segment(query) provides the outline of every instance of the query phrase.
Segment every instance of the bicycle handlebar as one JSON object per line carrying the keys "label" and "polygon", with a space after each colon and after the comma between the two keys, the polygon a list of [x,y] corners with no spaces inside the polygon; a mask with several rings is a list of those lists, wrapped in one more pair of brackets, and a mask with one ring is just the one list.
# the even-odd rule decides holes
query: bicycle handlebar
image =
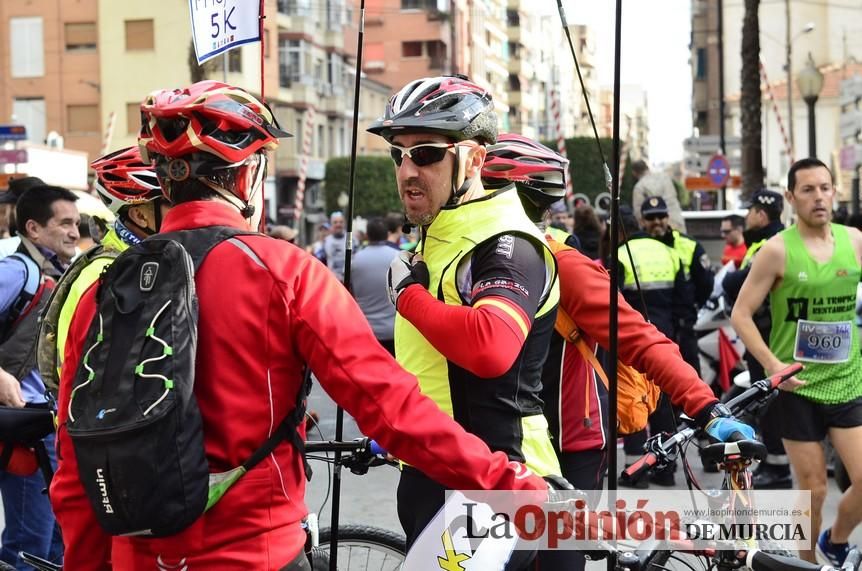
{"label": "bicycle handlebar", "polygon": [[340,463],[356,475],[363,475],[372,467],[390,463],[387,459],[387,452],[375,441],[364,437],[349,441],[310,441],[305,443],[305,449],[307,453],[324,452],[341,452],[347,454],[341,459]]}
{"label": "bicycle handlebar", "polygon": [[789,379],[796,374],[803,370],[804,366],[799,363],[793,363],[771,376],[752,383],[752,386],[741,394],[727,402],[726,406],[735,414],[739,412],[747,406],[753,401],[765,393],[770,393],[777,388],[779,384]]}
{"label": "bicycle handlebar", "polygon": [[[676,433],[664,440],[648,441],[647,446],[647,453],[623,471],[627,476],[634,479],[644,472],[658,463],[660,459],[666,457],[675,450],[677,446],[693,437],[698,432],[694,428],[688,427]],[[733,414],[738,414],[749,405],[774,391],[779,385],[801,371],[804,367],[800,363],[795,363],[770,376],[753,383],[751,387],[725,404]],[[737,432],[732,435],[731,440],[743,440],[745,436]]]}
{"label": "bicycle handlebar", "polygon": [[321,452],[341,452],[361,454],[370,454],[376,456],[384,456],[388,453],[375,441],[366,437],[362,437],[349,441],[305,441],[305,450],[310,453]]}
{"label": "bicycle handlebar", "polygon": [[748,551],[745,557],[745,564],[754,571],[838,571],[833,567],[812,563],[796,558],[767,553],[756,549]]}

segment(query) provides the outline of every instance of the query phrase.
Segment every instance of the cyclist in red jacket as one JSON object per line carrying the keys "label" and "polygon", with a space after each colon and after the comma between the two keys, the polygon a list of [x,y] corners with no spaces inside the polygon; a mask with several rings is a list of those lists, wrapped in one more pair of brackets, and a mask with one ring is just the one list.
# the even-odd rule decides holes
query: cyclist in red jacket
{"label": "cyclist in red jacket", "polygon": [[[597,490],[602,488],[607,458],[607,392],[590,365],[572,344],[555,331],[542,376],[545,410],[564,477],[578,490]],[[708,387],[682,358],[677,346],[649,323],[619,295],[619,359],[647,374],[670,398],[701,426],[716,416],[730,416]],[[541,227],[551,204],[565,197],[568,161],[545,146],[520,135],[500,134],[497,144],[489,146],[482,176],[485,188],[498,188],[515,183],[527,215]],[[607,348],[610,342],[608,327],[610,279],[605,269],[573,248],[567,247],[555,253],[560,280],[559,310],[568,313],[592,348]],[[752,428],[733,420],[736,431],[753,436]],[[541,554],[540,565],[559,569],[546,559],[548,554]],[[568,557],[565,551],[551,556]],[[576,569],[569,560],[565,569]],[[545,235],[550,244],[555,239],[549,234]]]}
{"label": "cyclist in red jacket", "polygon": [[[360,428],[396,456],[419,467],[448,488],[536,490],[539,501],[547,496],[545,482],[500,452],[492,454],[481,440],[468,434],[419,391],[416,379],[401,369],[377,341],[357,305],[328,269],[295,245],[261,235],[243,235],[216,245],[196,274],[195,283],[199,300],[198,343],[195,394],[202,415],[206,453],[213,473],[238,465],[269,436],[281,418],[294,408],[305,365],[309,365],[324,389],[356,419]],[[65,426],[72,382],[81,356],[83,342],[96,308],[93,287],[82,298],[71,324],[59,395],[59,467],[51,488],[51,499],[64,535],[67,567],[74,570],[231,569],[308,570],[303,551],[305,538],[299,522],[307,513],[302,459],[294,447],[285,442],[241,479],[216,505],[180,534],[163,538],[111,537],[100,529],[79,478],[74,450]],[[240,88],[207,80],[181,90],[154,92],[142,105],[141,148],[153,160],[165,195],[175,205],[162,224],[162,232],[223,225],[244,229],[257,228],[263,205],[262,188],[267,166],[266,151],[275,149],[279,137],[286,137],[268,107]]]}

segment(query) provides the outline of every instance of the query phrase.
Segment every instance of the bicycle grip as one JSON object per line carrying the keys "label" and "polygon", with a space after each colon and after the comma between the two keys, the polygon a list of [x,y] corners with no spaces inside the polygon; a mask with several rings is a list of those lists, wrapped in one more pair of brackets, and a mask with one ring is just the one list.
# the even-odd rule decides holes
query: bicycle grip
{"label": "bicycle grip", "polygon": [[624,469],[624,474],[632,478],[633,478],[655,465],[657,461],[656,455],[650,452],[641,457],[631,465]]}
{"label": "bicycle grip", "polygon": [[368,449],[370,453],[376,456],[380,456],[384,457],[387,455],[387,451],[383,448],[374,440],[369,440],[368,445]]}
{"label": "bicycle grip", "polygon": [[759,550],[751,550],[746,557],[746,565],[754,571],[821,571],[832,568],[791,557],[787,557],[773,554],[769,554]]}
{"label": "bicycle grip", "polygon": [[774,388],[791,377],[802,371],[805,367],[800,363],[793,363],[769,377],[771,387]]}

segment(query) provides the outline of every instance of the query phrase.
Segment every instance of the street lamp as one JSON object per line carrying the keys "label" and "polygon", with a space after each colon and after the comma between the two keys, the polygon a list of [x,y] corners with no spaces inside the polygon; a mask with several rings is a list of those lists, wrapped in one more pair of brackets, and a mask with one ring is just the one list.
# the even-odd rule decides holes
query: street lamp
{"label": "street lamp", "polygon": [[797,85],[804,100],[808,107],[808,119],[809,157],[816,157],[815,104],[823,87],[824,79],[823,75],[817,68],[809,51],[808,60],[806,66],[798,75],[797,80]]}

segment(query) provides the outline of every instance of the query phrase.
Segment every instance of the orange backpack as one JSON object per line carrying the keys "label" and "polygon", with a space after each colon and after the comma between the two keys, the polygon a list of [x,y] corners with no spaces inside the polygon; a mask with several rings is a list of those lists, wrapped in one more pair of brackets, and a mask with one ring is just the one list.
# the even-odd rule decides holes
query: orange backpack
{"label": "orange backpack", "polygon": [[[656,409],[661,393],[659,388],[641,372],[618,360],[617,365],[618,395],[617,400],[618,433],[622,435],[632,434],[646,428],[649,415]],[[600,378],[607,390],[610,385],[607,376],[592,349],[584,339],[573,319],[559,306],[554,329],[567,341],[574,345]],[[547,240],[555,256],[560,252],[571,248],[554,240]],[[587,401],[589,403],[589,383],[586,383]]]}

